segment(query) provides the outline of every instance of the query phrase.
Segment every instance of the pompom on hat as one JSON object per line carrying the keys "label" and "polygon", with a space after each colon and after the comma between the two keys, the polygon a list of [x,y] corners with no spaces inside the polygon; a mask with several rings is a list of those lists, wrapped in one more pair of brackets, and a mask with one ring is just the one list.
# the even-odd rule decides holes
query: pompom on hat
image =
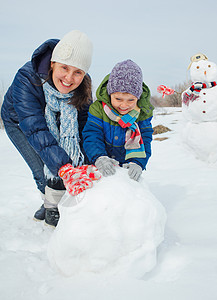
{"label": "pompom on hat", "polygon": [[85,33],[83,33],[78,30],[73,30],[65,35],[57,44],[54,49],[52,54],[51,61],[60,63],[76,67],[82,70],[86,73],[87,73],[90,67],[92,58],[92,43]]}
{"label": "pompom on hat", "polygon": [[208,58],[205,54],[199,53],[194,55],[190,58],[191,62],[188,67],[187,70],[189,70],[193,62],[196,62],[202,60],[208,60]]}
{"label": "pompom on hat", "polygon": [[141,68],[134,62],[130,59],[126,60],[116,64],[112,70],[110,74],[107,86],[107,90],[109,95],[116,92],[120,92],[124,93],[125,92],[133,95],[139,99],[142,93],[143,77]]}

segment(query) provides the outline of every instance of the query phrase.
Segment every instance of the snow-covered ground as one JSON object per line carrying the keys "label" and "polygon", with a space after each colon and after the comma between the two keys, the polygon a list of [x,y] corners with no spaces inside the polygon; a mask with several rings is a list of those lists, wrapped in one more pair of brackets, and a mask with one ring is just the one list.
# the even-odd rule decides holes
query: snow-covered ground
{"label": "snow-covered ground", "polygon": [[217,165],[210,165],[195,158],[195,154],[182,143],[181,134],[185,122],[182,116],[181,108],[164,108],[155,110],[155,115],[153,119],[153,126],[161,124],[171,128],[169,132],[159,135],[159,137],[168,137],[168,139],[161,141],[154,140],[152,144],[153,153],[143,177],[152,193],[165,208],[167,217],[164,240],[157,249],[157,262],[154,268],[140,279],[133,278],[125,274],[103,274],[99,272],[84,272],[65,277],[50,267],[46,249],[54,230],[41,223],[32,221],[32,217],[36,209],[41,205],[40,198],[29,170],[24,161],[8,139],[4,131],[0,131],[0,185],[0,204],[0,299],[5,300],[19,299],[26,300],[43,300],[75,299],[80,300],[141,300],[148,299],[205,300],[213,300],[217,299],[217,177]]}

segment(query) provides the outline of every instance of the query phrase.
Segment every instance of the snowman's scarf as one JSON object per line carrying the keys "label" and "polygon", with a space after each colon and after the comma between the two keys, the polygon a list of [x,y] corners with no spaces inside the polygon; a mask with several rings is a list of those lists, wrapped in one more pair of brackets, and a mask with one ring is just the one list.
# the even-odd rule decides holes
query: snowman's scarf
{"label": "snowman's scarf", "polygon": [[[68,104],[69,99],[72,97],[73,93],[63,94],[56,90],[47,82],[43,84],[43,88],[46,102],[45,113],[45,117],[49,130],[54,137],[57,141],[59,146],[63,148],[70,157],[74,166],[77,166],[82,164],[84,160],[84,157],[80,150],[79,141],[79,136],[77,116],[77,109],[72,105]],[[45,165],[44,169],[46,177],[54,179],[54,177]],[[60,127],[58,128],[56,117],[58,112],[60,112]]]}
{"label": "snowman's scarf", "polygon": [[103,102],[102,102],[104,110],[106,114],[111,120],[116,122],[123,128],[128,128],[126,132],[125,139],[125,147],[126,151],[125,160],[132,158],[145,158],[146,156],[144,145],[138,124],[135,122],[138,117],[140,112],[140,108],[136,106],[136,109],[131,110],[128,114],[122,115],[118,114],[107,105]]}
{"label": "snowman's scarf", "polygon": [[193,94],[197,96],[199,96],[200,91],[205,88],[211,88],[215,86],[216,86],[216,82],[214,81],[212,82],[205,83],[201,82],[196,82],[191,85],[191,87],[185,92],[190,96],[192,94]]}

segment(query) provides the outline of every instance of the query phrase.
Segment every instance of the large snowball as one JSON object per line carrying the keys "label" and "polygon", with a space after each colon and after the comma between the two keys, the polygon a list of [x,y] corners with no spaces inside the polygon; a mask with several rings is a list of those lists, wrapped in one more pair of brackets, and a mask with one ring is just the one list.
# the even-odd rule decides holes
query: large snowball
{"label": "large snowball", "polygon": [[[48,246],[48,256],[52,266],[57,269],[66,276],[70,276],[79,272],[122,272],[131,274],[136,277],[140,277],[146,272],[151,270],[156,263],[156,248],[164,238],[164,229],[166,217],[164,208],[156,199],[149,190],[143,179],[138,183],[129,178],[126,170],[118,167],[115,175],[103,178],[99,181],[94,183],[94,187],[77,196],[78,198],[70,196],[67,193],[59,205],[60,217],[59,223],[52,236]],[[80,202],[76,204],[77,199]]]}

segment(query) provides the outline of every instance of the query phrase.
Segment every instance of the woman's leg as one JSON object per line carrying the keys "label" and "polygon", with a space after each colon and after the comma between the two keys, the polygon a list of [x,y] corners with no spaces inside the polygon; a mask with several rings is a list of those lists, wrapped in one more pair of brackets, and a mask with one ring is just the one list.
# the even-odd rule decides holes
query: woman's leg
{"label": "woman's leg", "polygon": [[45,194],[46,198],[44,203],[45,209],[45,224],[56,227],[58,223],[59,219],[58,203],[59,203],[62,197],[65,193],[65,187],[61,178],[54,178],[52,179],[47,180],[47,184],[45,190]]}
{"label": "woman's leg", "polygon": [[44,172],[44,164],[40,157],[37,153],[29,143],[27,139],[19,127],[14,126],[9,124],[4,124],[5,126],[5,130],[8,136],[14,145],[20,153],[27,164],[31,170],[38,189],[43,193],[41,194],[45,194],[45,186],[46,184]]}
{"label": "woman's leg", "polygon": [[56,226],[58,222],[59,218],[59,214],[57,206],[62,197],[65,192],[65,188],[63,183],[60,178],[53,180],[46,180],[44,172],[44,164],[39,156],[29,143],[22,131],[21,132],[20,128],[9,124],[4,124],[6,132],[8,136],[14,145],[20,153],[28,165],[32,172],[33,176],[38,188],[42,194],[42,198],[44,203],[34,215],[34,219],[39,220],[44,220],[45,218],[45,223],[52,226]]}
{"label": "woman's leg", "polygon": [[[31,170],[38,189],[39,189],[41,196],[43,202],[44,202],[45,196],[45,186],[46,184],[44,172],[44,165],[40,157],[32,147],[29,143],[27,139],[19,127],[15,126],[12,124],[5,123],[4,125],[6,133],[25,161]],[[44,220],[45,218],[45,212],[44,203],[36,212],[34,215],[34,219],[38,221]]]}

